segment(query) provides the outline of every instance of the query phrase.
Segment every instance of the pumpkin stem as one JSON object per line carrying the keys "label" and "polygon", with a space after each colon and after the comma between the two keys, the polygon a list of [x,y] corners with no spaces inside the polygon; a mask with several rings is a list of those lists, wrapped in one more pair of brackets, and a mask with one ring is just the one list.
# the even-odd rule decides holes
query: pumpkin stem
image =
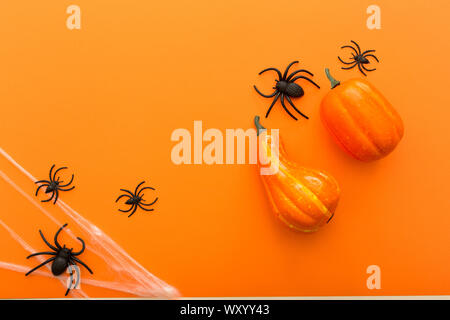
{"label": "pumpkin stem", "polygon": [[329,80],[331,84],[331,89],[333,89],[337,86],[340,85],[340,81],[337,80],[332,77],[328,68],[325,68],[325,72],[327,77]]}
{"label": "pumpkin stem", "polygon": [[264,130],[266,130],[266,128],[261,125],[260,122],[260,118],[259,116],[255,116],[254,119],[254,123],[257,129],[257,134],[259,137],[260,132]]}

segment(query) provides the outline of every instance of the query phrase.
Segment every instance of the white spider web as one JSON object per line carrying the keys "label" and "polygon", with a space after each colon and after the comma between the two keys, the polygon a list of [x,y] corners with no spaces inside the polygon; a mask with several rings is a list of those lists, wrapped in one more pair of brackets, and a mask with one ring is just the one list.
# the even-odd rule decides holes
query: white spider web
{"label": "white spider web", "polygon": [[[38,180],[16,162],[16,161],[0,147],[0,183],[4,183],[3,189],[8,189],[9,196],[5,201],[15,201],[27,207],[25,211],[22,207],[20,212],[10,213],[0,212],[0,229],[3,228],[16,243],[25,250],[23,260],[8,257],[7,251],[3,251],[0,257],[0,268],[23,273],[27,272],[33,266],[43,262],[46,258],[39,256],[26,260],[26,255],[40,251],[47,251],[38,233],[37,229],[41,229],[47,238],[51,242],[56,231],[65,223],[70,223],[61,233],[61,237],[65,237],[67,241],[79,246],[76,237],[81,237],[86,243],[86,251],[83,255],[83,261],[94,262],[98,272],[94,271],[94,276],[84,272],[81,278],[81,284],[118,291],[142,297],[175,298],[179,296],[178,290],[156,277],[137,262],[122,248],[100,229],[60,199],[52,208],[44,207],[38,199],[29,192],[35,188],[34,182]],[[42,215],[42,225],[50,227],[44,229],[26,225],[27,215]],[[47,269],[43,267],[33,272],[30,276],[43,276],[55,279],[49,270],[51,264],[46,264]],[[82,288],[72,289],[69,294],[73,297],[89,297],[87,286]],[[64,287],[63,294],[66,288],[67,276],[56,277]],[[3,171],[9,166],[13,169],[14,180]],[[30,245],[39,243],[39,247],[35,248]],[[22,219],[17,219],[17,214],[23,215]],[[19,184],[14,181],[26,181]]]}

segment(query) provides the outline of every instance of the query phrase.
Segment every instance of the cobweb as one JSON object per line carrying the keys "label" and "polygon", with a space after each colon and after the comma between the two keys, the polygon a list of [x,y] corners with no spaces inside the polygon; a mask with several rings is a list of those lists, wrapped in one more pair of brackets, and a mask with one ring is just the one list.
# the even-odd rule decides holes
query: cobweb
{"label": "cobweb", "polygon": [[[14,202],[7,208],[14,208],[5,212],[0,212],[0,229],[4,229],[12,241],[17,250],[7,250],[3,249],[0,255],[0,268],[23,273],[46,260],[45,256],[37,256],[29,259],[25,259],[28,254],[44,251],[48,251],[38,233],[38,229],[42,230],[47,239],[52,243],[55,232],[65,223],[69,224],[60,235],[60,243],[66,243],[69,247],[79,248],[80,244],[76,237],[82,238],[86,243],[86,251],[79,257],[95,270],[93,276],[86,271],[81,274],[81,284],[89,285],[70,290],[69,295],[73,297],[89,297],[89,286],[104,288],[142,297],[169,298],[175,298],[180,295],[176,289],[153,275],[131,257],[113,240],[99,228],[89,221],[59,198],[55,206],[43,206],[38,198],[34,197],[35,183],[37,179],[16,162],[16,161],[0,147],[0,190],[5,201]],[[30,276],[43,276],[59,280],[64,287],[63,294],[67,286],[68,274],[57,277],[53,276],[50,270],[51,263],[33,272]],[[39,221],[39,227],[34,223],[26,223],[33,221]]]}

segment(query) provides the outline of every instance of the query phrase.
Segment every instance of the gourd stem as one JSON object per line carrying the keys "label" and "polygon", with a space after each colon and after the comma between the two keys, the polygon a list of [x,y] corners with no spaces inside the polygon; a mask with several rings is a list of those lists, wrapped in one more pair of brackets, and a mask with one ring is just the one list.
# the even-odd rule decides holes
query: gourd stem
{"label": "gourd stem", "polygon": [[255,116],[254,119],[254,123],[256,127],[257,131],[257,135],[259,136],[259,135],[262,130],[266,130],[266,128],[261,125],[260,122],[260,118],[259,116]]}
{"label": "gourd stem", "polygon": [[329,80],[331,84],[331,88],[333,89],[340,84],[340,81],[337,80],[332,77],[328,68],[325,68],[325,72],[327,77]]}

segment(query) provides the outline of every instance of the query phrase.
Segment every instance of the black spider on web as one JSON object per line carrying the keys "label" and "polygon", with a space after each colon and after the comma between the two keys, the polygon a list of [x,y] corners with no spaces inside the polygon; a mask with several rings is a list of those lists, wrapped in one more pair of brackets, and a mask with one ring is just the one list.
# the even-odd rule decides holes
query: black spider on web
{"label": "black spider on web", "polygon": [[55,165],[53,165],[50,170],[49,175],[49,180],[41,180],[34,182],[37,184],[41,184],[37,189],[35,195],[38,195],[39,191],[42,187],[46,187],[45,194],[52,193],[51,197],[45,200],[41,200],[41,202],[48,202],[54,199],[54,205],[58,199],[59,195],[59,191],[69,191],[75,188],[74,186],[67,188],[73,181],[74,177],[73,173],[71,179],[68,183],[64,184],[60,177],[56,177],[59,171],[66,169],[68,167],[63,167],[59,168],[52,174]]}
{"label": "black spider on web", "polygon": [[[36,270],[47,264],[51,262],[51,271],[54,276],[58,276],[62,274],[69,267],[74,265],[79,264],[86,268],[93,275],[93,271],[83,262],[77,256],[81,255],[85,250],[85,244],[83,240],[79,237],[76,238],[81,242],[82,246],[81,250],[76,252],[73,251],[73,248],[66,248],[66,245],[61,246],[58,241],[58,237],[60,233],[68,224],[66,223],[57,231],[54,237],[54,245],[48,242],[40,229],[39,231],[40,235],[45,244],[53,251],[38,252],[32,254],[27,257],[27,259],[36,256],[43,255],[47,255],[52,256],[40,264],[28,271],[25,275],[27,276]],[[67,296],[71,288],[69,285],[65,294]],[[74,275],[71,271],[70,276]]]}

